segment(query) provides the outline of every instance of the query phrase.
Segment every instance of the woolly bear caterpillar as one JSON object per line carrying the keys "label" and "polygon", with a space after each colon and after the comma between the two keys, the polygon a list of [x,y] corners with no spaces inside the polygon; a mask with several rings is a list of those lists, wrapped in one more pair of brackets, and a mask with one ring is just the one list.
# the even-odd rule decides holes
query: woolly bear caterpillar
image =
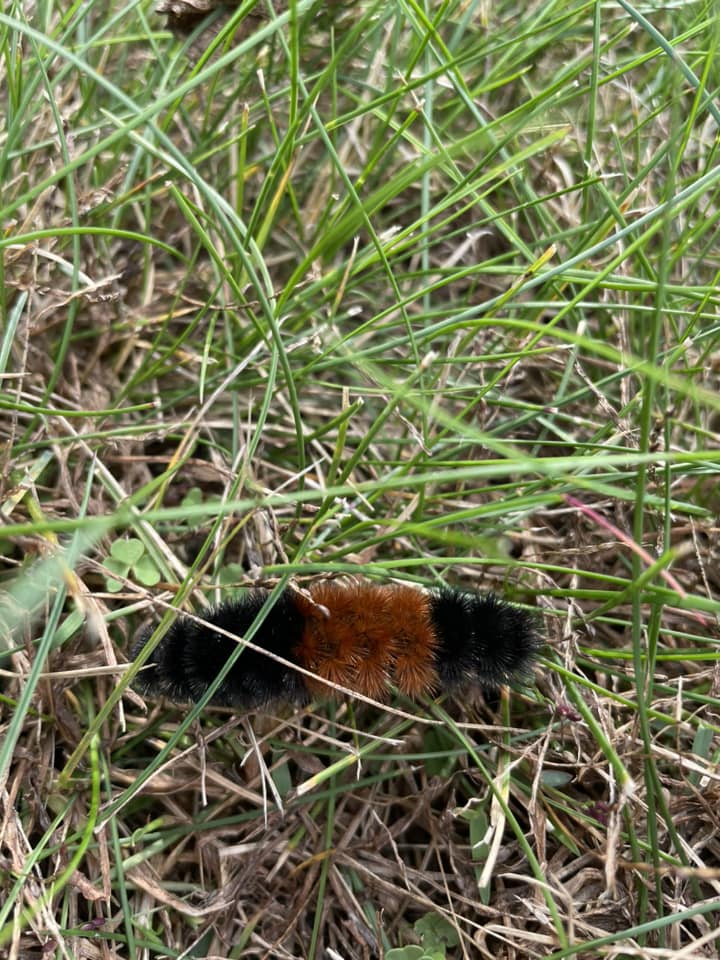
{"label": "woolly bear caterpillar", "polygon": [[[374,699],[385,699],[390,683],[410,697],[441,692],[453,693],[470,686],[492,689],[527,675],[541,646],[535,616],[495,596],[444,588],[424,591],[405,586],[358,581],[347,584],[319,580],[307,589],[310,598],[290,589],[284,590],[268,611],[252,640],[255,645],[315,673],[321,680],[311,678],[245,647],[212,699],[212,703],[251,711],[281,702],[301,705],[317,695],[328,696],[331,690],[322,680],[332,681]],[[137,680],[137,688],[146,695],[163,695],[177,702],[198,702],[236,649],[236,641],[213,630],[213,625],[242,637],[255,620],[270,594],[255,588],[202,615],[209,625],[180,616],[161,640]],[[153,630],[148,626],[133,647],[133,657],[137,656]]]}

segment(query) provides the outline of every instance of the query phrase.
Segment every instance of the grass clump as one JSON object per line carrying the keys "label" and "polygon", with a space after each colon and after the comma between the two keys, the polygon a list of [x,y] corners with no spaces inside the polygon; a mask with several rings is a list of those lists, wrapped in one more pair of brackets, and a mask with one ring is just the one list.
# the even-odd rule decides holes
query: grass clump
{"label": "grass clump", "polygon": [[[207,4],[180,31],[148,2],[74,5],[8,2],[0,13],[2,238],[0,641],[0,949],[10,956],[287,957],[645,957],[717,955],[719,894],[717,596],[718,355],[718,16],[710,2],[661,7],[577,1],[519,6],[508,2]],[[548,641],[535,685],[491,703],[316,703],[297,714],[251,718],[142,702],[130,689],[124,658],[139,626],[255,583],[271,587],[342,574],[493,590],[541,611]]]}

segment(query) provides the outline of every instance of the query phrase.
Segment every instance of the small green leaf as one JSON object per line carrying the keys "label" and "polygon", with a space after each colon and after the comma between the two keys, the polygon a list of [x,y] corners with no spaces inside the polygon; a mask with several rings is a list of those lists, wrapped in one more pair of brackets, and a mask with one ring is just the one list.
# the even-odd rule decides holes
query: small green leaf
{"label": "small green leaf", "polygon": [[236,586],[239,581],[245,576],[245,571],[241,564],[232,562],[226,565],[221,568],[218,574],[218,579],[221,586]]}
{"label": "small green leaf", "polygon": [[472,859],[476,861],[480,860],[484,863],[489,852],[488,841],[489,820],[482,806],[478,806],[472,811],[475,815],[469,818],[469,829]]}
{"label": "small green leaf", "polygon": [[289,769],[288,763],[285,761],[273,766],[272,777],[279,794],[282,798],[288,795],[293,785],[291,773]]}
{"label": "small green leaf", "polygon": [[446,948],[457,946],[459,942],[459,937],[456,929],[451,922],[439,914],[429,913],[415,922],[414,929],[420,938],[426,951],[439,951],[440,955],[444,957]]}
{"label": "small green leaf", "polygon": [[202,490],[196,486],[190,489],[182,499],[181,504],[183,507],[188,506],[200,505],[203,501],[203,495]]}
{"label": "small green leaf", "polygon": [[118,580],[107,576],[106,581],[106,587],[109,593],[113,593],[120,592],[123,588],[123,584]]}
{"label": "small green leaf", "polygon": [[422,947],[415,945],[409,945],[404,947],[394,948],[385,953],[386,960],[424,960],[425,953]]}
{"label": "small green leaf", "polygon": [[121,577],[127,577],[131,566],[126,562],[115,557],[110,556],[105,558],[103,565],[111,574],[116,574]]}
{"label": "small green leaf", "polygon": [[[714,731],[708,726],[701,724],[697,730],[693,742],[692,751],[695,755],[707,760],[712,756],[715,739]],[[699,784],[701,775],[699,771],[690,771],[688,778],[691,783],[696,786]]]}
{"label": "small green leaf", "polygon": [[159,582],[160,578],[160,573],[152,559],[148,556],[144,555],[133,565],[132,570],[137,580],[144,586],[153,586]]}
{"label": "small green leaf", "polygon": [[564,771],[555,771],[547,770],[542,772],[541,778],[543,785],[559,789],[565,786],[573,779],[572,775]]}
{"label": "small green leaf", "polygon": [[123,589],[123,583],[112,575],[114,574],[123,578],[127,578],[129,574],[130,568],[128,563],[114,556],[107,556],[103,562],[103,566],[108,572],[108,576],[105,577],[107,590],[112,593],[119,592]]}
{"label": "small green leaf", "polygon": [[144,555],[145,548],[142,542],[136,538],[130,538],[126,540],[117,540],[113,542],[111,549],[111,554],[113,558],[125,562],[130,567],[137,563],[139,559]]}
{"label": "small green leaf", "polygon": [[458,766],[457,743],[454,737],[442,728],[430,728],[425,733],[423,739],[425,752],[429,755],[425,762],[426,774],[431,777],[435,776],[447,780]]}

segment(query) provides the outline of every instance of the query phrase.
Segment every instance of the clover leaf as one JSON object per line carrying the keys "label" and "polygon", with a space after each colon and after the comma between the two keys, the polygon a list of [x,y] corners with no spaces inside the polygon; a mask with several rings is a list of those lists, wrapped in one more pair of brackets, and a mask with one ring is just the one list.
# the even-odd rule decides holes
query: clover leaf
{"label": "clover leaf", "polygon": [[154,586],[160,579],[160,573],[152,558],[147,553],[144,544],[138,538],[128,538],[114,541],[111,547],[110,555],[104,560],[103,565],[109,574],[106,578],[106,585],[109,592],[120,592],[123,588],[123,583],[115,577],[134,580],[145,586]]}

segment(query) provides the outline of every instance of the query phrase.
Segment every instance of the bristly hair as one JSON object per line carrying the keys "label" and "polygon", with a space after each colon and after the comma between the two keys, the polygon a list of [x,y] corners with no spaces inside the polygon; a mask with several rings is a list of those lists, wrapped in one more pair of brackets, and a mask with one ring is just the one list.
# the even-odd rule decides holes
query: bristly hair
{"label": "bristly hair", "polygon": [[540,639],[535,618],[524,610],[497,597],[493,594],[481,595],[444,588],[431,592],[430,614],[438,641],[437,662],[442,687],[447,690],[474,683],[489,689],[526,677],[539,651]]}
{"label": "bristly hair", "polygon": [[[266,610],[269,592],[254,589],[203,614],[203,623],[185,616],[177,619],[159,643],[137,680],[137,688],[146,695],[162,695],[179,702],[196,702],[202,698],[236,649],[237,641],[214,630],[215,626],[238,637],[238,643],[258,617],[263,617],[251,641],[256,646],[315,674],[311,678],[248,647],[242,650],[210,702],[243,710],[263,709],[277,702],[301,705],[316,695],[332,696],[332,682],[374,699],[386,699],[392,684],[410,697],[459,692],[472,686],[490,690],[528,677],[541,645],[536,616],[495,596],[442,588],[426,592],[406,586],[357,581],[344,584],[318,580],[305,594],[286,588]],[[153,631],[148,626],[134,645],[132,655],[136,658]]]}
{"label": "bristly hair", "polygon": [[[181,616],[172,625],[153,652],[147,666],[138,676],[137,687],[144,695],[163,696],[178,702],[197,702],[203,696],[238,646],[236,641],[193,619]],[[213,704],[251,710],[265,707],[276,700],[300,704],[310,699],[301,674],[247,647],[242,652],[212,699]],[[266,650],[284,657],[302,635],[303,617],[286,590],[268,611],[254,642]],[[258,616],[269,595],[264,590],[254,590],[202,614],[205,621],[241,638]],[[153,629],[149,626],[140,634],[131,654],[136,657],[151,635]]]}

